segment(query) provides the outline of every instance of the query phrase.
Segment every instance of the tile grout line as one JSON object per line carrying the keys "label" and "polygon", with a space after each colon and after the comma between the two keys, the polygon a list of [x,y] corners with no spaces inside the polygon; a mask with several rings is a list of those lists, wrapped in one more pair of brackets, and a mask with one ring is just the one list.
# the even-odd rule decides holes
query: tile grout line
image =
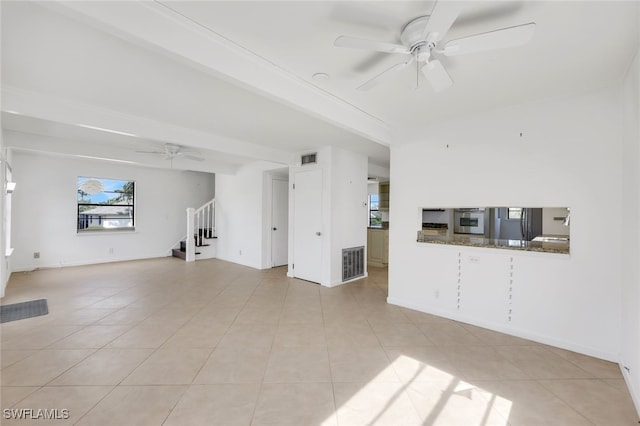
{"label": "tile grout line", "polygon": [[[280,323],[280,318],[284,310],[284,306],[286,298],[286,294],[288,294],[290,286],[290,282],[286,280],[287,287],[285,295],[285,299],[283,300],[282,304],[276,325],[276,330],[275,334],[272,339],[269,349],[265,367],[259,384],[255,402],[252,411],[250,420],[250,424],[254,424],[255,416],[258,406],[258,404],[264,383],[269,363],[273,350],[273,348]],[[255,293],[255,288],[251,295]],[[250,297],[247,301],[247,304]]]}
{"label": "tile grout line", "polygon": [[333,369],[331,363],[331,355],[329,351],[329,344],[327,340],[326,331],[327,324],[326,322],[325,307],[323,301],[322,294],[318,291],[320,307],[322,316],[322,330],[324,335],[325,341],[325,347],[326,347],[329,366],[329,372],[330,376],[332,393],[333,403],[334,408],[333,413],[335,420],[337,426],[340,426],[340,422],[338,416],[338,407],[336,395],[335,384],[333,376]]}

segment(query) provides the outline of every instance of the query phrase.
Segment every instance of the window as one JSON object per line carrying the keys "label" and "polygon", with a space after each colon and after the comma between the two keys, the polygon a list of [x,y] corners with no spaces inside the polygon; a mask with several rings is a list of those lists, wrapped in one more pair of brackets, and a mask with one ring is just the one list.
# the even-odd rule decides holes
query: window
{"label": "window", "polygon": [[88,177],[78,177],[77,182],[77,232],[128,230],[134,230],[134,210],[135,182],[131,181]]}
{"label": "window", "polygon": [[379,194],[370,194],[369,197],[369,226],[375,227],[378,226],[378,227],[382,225],[382,218],[381,213],[379,210]]}
{"label": "window", "polygon": [[518,220],[521,219],[522,215],[522,208],[508,208],[508,219],[514,219]]}

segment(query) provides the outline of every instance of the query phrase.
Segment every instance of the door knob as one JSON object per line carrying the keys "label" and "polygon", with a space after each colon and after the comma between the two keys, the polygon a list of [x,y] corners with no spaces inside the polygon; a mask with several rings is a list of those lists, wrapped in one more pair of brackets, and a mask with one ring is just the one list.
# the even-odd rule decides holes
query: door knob
{"label": "door knob", "polygon": [[318,236],[321,236],[321,232],[316,232],[317,237]]}
{"label": "door knob", "polygon": [[275,227],[273,227],[272,230],[275,231],[278,229]]}

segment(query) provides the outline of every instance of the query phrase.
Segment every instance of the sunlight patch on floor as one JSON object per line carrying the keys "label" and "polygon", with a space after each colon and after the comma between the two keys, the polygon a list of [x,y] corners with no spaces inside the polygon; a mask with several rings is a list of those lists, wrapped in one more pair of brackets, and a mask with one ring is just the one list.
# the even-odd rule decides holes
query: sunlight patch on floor
{"label": "sunlight patch on floor", "polygon": [[[334,383],[338,424],[358,424],[367,425],[382,424],[425,425],[450,424],[499,425],[507,425],[512,402],[483,387],[463,380],[448,372],[405,355],[400,355],[387,367],[366,383]],[[401,372],[400,377],[406,377],[409,365],[413,371],[410,380],[392,382],[380,380],[390,374]]]}

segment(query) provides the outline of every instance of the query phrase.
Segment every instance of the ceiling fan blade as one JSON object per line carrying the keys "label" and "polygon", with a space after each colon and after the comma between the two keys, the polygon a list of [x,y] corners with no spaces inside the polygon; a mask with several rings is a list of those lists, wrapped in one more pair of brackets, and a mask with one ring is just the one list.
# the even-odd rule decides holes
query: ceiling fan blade
{"label": "ceiling fan blade", "polygon": [[390,53],[410,53],[407,47],[399,44],[389,43],[370,40],[347,36],[340,36],[334,41],[334,45],[338,47],[344,47],[369,50]]}
{"label": "ceiling fan blade", "polygon": [[463,7],[463,3],[459,1],[455,1],[438,0],[428,20],[423,33],[423,38],[430,42],[437,42],[442,40],[460,13]]}
{"label": "ceiling fan blade", "polygon": [[402,70],[414,62],[413,56],[409,61],[402,63],[397,64],[387,69],[366,82],[358,87],[357,86],[357,90],[362,91],[366,91],[376,86],[387,77],[393,73]]}
{"label": "ceiling fan blade", "polygon": [[453,56],[504,48],[512,47],[526,44],[533,36],[535,29],[535,23],[528,23],[522,25],[501,29],[449,41],[445,46],[443,53],[447,56]]}
{"label": "ceiling fan blade", "polygon": [[195,161],[204,161],[205,159],[201,157],[199,157],[192,155],[183,155],[182,158],[183,158]]}
{"label": "ceiling fan blade", "polygon": [[424,66],[421,70],[433,88],[435,92],[440,92],[452,86],[453,81],[439,60],[432,60]]}

